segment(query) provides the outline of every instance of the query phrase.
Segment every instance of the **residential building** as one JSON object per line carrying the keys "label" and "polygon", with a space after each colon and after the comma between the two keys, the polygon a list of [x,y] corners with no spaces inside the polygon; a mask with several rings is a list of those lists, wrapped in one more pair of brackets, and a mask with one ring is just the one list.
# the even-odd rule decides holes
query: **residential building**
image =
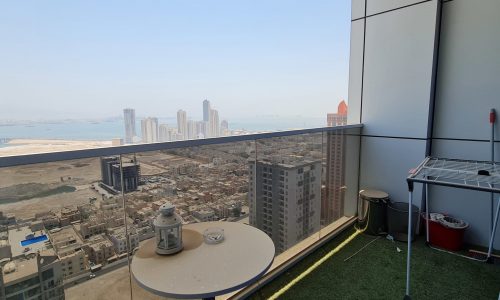
{"label": "residential building", "polygon": [[190,139],[196,139],[197,137],[197,133],[196,122],[195,122],[192,120],[188,120],[187,125],[187,138]]}
{"label": "residential building", "polygon": [[250,224],[266,232],[273,241],[278,252],[282,252],[308,236],[320,228],[321,161],[296,160],[292,157],[288,161],[272,159],[268,161],[249,161],[249,220]]}
{"label": "residential building", "polygon": [[115,253],[114,252],[114,246],[112,242],[103,234],[94,236],[88,240],[87,251],[88,256],[90,261],[95,264],[102,264],[107,263],[110,258],[114,257]]}
{"label": "residential building", "polygon": [[0,276],[0,295],[2,295],[7,299],[27,299],[32,300],[36,299],[59,300],[65,299],[63,280],[63,273],[61,269],[61,263],[55,253],[52,249],[47,249],[33,254],[32,257],[25,257],[13,260],[3,266]]}
{"label": "residential building", "polygon": [[222,120],[220,126],[220,135],[222,136],[226,136],[230,135],[229,129],[229,125],[227,120]]}
{"label": "residential building", "polygon": [[[127,240],[124,227],[119,227],[112,230],[108,231],[108,235],[110,240],[113,244],[115,253],[118,254],[127,253]],[[128,233],[129,237],[129,246],[131,251],[139,246],[139,235],[134,228],[130,228]]]}
{"label": "residential building", "polygon": [[102,183],[108,185],[108,186],[112,186],[114,185],[113,178],[113,165],[119,164],[120,163],[119,156],[110,156],[108,157],[102,157],[100,158],[101,166],[101,177]]}
{"label": "residential building", "polygon": [[196,134],[197,138],[204,138],[206,136],[206,132],[207,122],[203,121],[199,121],[197,122],[196,123]]}
{"label": "residential building", "polygon": [[209,116],[210,118],[208,124],[209,128],[208,129],[208,137],[216,137],[220,136],[220,127],[218,111],[214,109],[211,109],[210,112]]}
{"label": "residential building", "polygon": [[[346,149],[344,131],[331,131],[326,134],[326,157],[326,165],[325,192],[322,197],[321,214],[321,224],[326,225],[338,219],[344,215],[345,189],[345,147]],[[342,100],[338,106],[337,114],[328,114],[328,126],[339,126],[346,125],[347,121],[347,104]]]}
{"label": "residential building", "polygon": [[81,219],[81,213],[78,209],[78,208],[73,206],[69,206],[67,207],[63,207],[60,212],[60,222],[61,226],[65,226],[70,224],[73,222],[80,221]]}
{"label": "residential building", "polygon": [[140,170],[140,166],[132,161],[127,163],[122,163],[123,179],[120,170],[120,165],[118,164],[113,165],[112,169],[113,173],[113,188],[118,191],[122,191],[122,179],[123,181],[123,191],[127,193],[128,192],[136,191],[139,184]]}
{"label": "residential building", "polygon": [[187,119],[187,115],[186,111],[182,110],[178,110],[177,115],[177,127],[178,133],[181,137],[181,140],[184,140],[188,138],[188,130]]}
{"label": "residential building", "polygon": [[6,239],[0,239],[0,260],[6,259],[10,259],[12,256],[12,252],[11,247],[8,240]]}
{"label": "residential building", "polygon": [[106,231],[106,222],[103,220],[99,220],[95,219],[85,222],[81,223],[79,226],[79,232],[81,236],[85,239],[87,239],[92,236],[107,232]]}
{"label": "residential building", "polygon": [[144,143],[153,143],[158,142],[158,118],[149,117],[141,121],[142,141]]}
{"label": "residential building", "polygon": [[112,146],[120,146],[124,144],[124,140],[121,138],[113,138],[111,142],[112,142]]}
{"label": "residential building", "polygon": [[167,142],[172,140],[171,137],[169,128],[167,124],[160,124],[159,127],[159,142]]}

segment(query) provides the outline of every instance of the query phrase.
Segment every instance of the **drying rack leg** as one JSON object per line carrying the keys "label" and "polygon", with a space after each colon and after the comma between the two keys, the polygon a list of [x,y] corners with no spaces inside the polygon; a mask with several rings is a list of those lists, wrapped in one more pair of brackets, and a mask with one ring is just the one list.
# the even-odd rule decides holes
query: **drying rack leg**
{"label": "drying rack leg", "polygon": [[496,230],[498,224],[498,220],[500,211],[500,195],[497,202],[497,207],[493,224],[492,232],[490,238],[489,245],[488,249],[487,260],[490,260],[493,247]]}
{"label": "drying rack leg", "polygon": [[412,231],[412,197],[413,192],[411,190],[409,193],[409,199],[408,203],[409,207],[408,212],[408,234],[407,239],[408,239],[407,260],[407,265],[406,284],[406,294],[405,299],[409,299],[410,291],[410,267],[411,253]]}
{"label": "drying rack leg", "polygon": [[430,216],[429,212],[430,208],[429,207],[429,197],[428,188],[428,184],[424,184],[425,188],[426,214],[426,241],[428,245],[430,241],[429,236],[429,216]]}

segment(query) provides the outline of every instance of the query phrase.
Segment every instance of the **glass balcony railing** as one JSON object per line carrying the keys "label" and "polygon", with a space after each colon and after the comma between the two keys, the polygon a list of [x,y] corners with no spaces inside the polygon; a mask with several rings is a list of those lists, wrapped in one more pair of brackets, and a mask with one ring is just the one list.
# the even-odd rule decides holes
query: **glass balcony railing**
{"label": "glass balcony railing", "polygon": [[358,185],[359,140],[360,125],[355,125],[198,140],[136,145],[41,154],[0,157],[0,264],[2,268],[0,299],[36,298],[35,288],[50,299],[63,298],[56,291],[64,290],[65,299],[124,299],[128,293],[132,299],[161,299],[136,285],[127,267],[135,250],[154,235],[153,221],[161,205],[167,201],[172,203],[185,224],[210,221],[240,222],[259,228],[271,237],[276,247],[276,257],[270,272],[282,266],[340,226],[351,220],[356,213]]}

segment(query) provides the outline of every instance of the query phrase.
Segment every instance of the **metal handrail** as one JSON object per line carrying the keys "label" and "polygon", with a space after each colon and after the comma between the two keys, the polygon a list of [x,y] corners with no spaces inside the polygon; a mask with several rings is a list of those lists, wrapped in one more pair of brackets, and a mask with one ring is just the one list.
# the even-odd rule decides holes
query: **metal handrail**
{"label": "metal handrail", "polygon": [[337,131],[358,128],[363,128],[362,124],[314,128],[295,130],[279,131],[264,133],[241,135],[213,138],[190,140],[170,142],[165,142],[142,144],[136,144],[120,146],[104,147],[88,149],[65,151],[31,154],[16,155],[0,157],[0,167],[8,167],[32,164],[97,157],[104,156],[127,154],[143,152],[163,150],[221,144],[255,140],[315,133]]}

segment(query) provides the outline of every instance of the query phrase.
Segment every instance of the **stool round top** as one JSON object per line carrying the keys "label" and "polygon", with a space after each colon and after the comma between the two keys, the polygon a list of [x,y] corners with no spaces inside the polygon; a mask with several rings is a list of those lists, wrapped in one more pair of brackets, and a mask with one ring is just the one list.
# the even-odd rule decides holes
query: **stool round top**
{"label": "stool round top", "polygon": [[359,192],[360,197],[361,197],[364,199],[385,199],[389,198],[389,196],[386,192],[372,189],[364,189]]}

